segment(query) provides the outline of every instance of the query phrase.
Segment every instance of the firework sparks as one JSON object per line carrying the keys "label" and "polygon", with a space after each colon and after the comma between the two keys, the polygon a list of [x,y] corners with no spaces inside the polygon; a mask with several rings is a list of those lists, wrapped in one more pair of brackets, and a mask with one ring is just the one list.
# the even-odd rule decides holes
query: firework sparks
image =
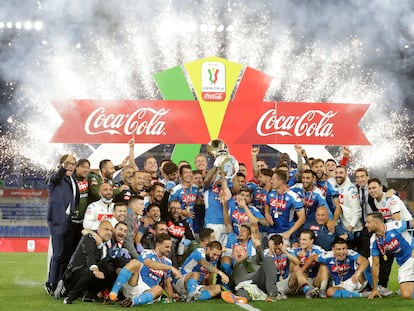
{"label": "firework sparks", "polygon": [[[368,103],[372,105],[360,124],[372,145],[368,147],[352,146],[353,166],[391,167],[396,160],[410,161],[413,153],[413,126],[409,117],[413,110],[400,108],[394,113],[390,113],[390,106],[400,107],[403,97],[399,85],[399,76],[385,73],[385,68],[373,66],[386,58],[388,46],[375,47],[363,34],[352,34],[352,28],[341,28],[333,21],[325,40],[323,33],[326,28],[308,20],[306,25],[306,13],[312,14],[314,9],[288,0],[277,7],[265,1],[251,3],[247,1],[231,2],[201,1],[196,9],[185,1],[180,6],[171,1],[166,7],[162,1],[151,2],[151,7],[93,3],[81,13],[73,3],[62,18],[67,23],[69,18],[77,18],[68,26],[47,18],[56,14],[59,5],[38,1],[36,5],[42,9],[44,20],[36,36],[23,37],[6,42],[13,50],[7,67],[3,63],[2,70],[14,70],[21,48],[36,44],[36,49],[26,53],[17,73],[19,84],[12,102],[18,107],[10,117],[14,127],[13,132],[2,133],[1,146],[7,146],[7,155],[19,155],[43,167],[52,167],[58,154],[75,148],[79,156],[86,157],[92,152],[88,146],[69,146],[47,143],[61,121],[51,103],[52,99],[80,98],[105,99],[161,99],[153,78],[154,73],[200,58],[215,55],[258,69],[274,77],[265,100],[353,103]],[[396,23],[404,8],[391,13]],[[348,14],[349,9],[332,5],[331,11],[345,10],[344,15]],[[287,12],[294,7],[296,12],[290,16]],[[404,15],[406,23],[411,20]]]}

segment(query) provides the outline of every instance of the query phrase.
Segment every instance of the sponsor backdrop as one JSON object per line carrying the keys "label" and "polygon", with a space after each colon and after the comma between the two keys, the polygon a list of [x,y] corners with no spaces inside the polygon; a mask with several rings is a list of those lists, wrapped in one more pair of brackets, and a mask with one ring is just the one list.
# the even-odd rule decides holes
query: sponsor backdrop
{"label": "sponsor backdrop", "polygon": [[[370,106],[366,104],[316,103],[292,102],[267,102],[263,100],[271,82],[271,77],[252,68],[217,57],[210,57],[198,60],[157,73],[154,77],[165,100],[76,100],[54,101],[54,105],[64,121],[52,137],[51,142],[62,143],[126,143],[133,136],[137,143],[149,144],[143,151],[147,150],[154,144],[177,144],[173,153],[173,161],[179,161],[184,159],[192,163],[195,155],[200,151],[200,145],[217,138],[223,139],[229,147],[231,153],[241,162],[250,163],[250,152],[252,144],[355,145],[368,145],[369,143],[357,124]],[[93,155],[100,158],[107,157],[114,159],[109,153]],[[82,124],[72,128],[71,124]]]}

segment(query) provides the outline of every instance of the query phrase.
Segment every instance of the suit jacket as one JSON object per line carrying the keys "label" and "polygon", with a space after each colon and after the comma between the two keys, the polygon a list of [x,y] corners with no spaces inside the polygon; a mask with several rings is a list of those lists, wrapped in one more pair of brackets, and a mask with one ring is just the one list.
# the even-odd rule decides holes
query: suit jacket
{"label": "suit jacket", "polygon": [[254,275],[256,271],[258,271],[263,262],[264,258],[263,250],[263,246],[261,244],[260,248],[256,248],[256,255],[245,259],[239,262],[234,265],[233,271],[230,277],[230,283],[232,287],[237,286],[240,282],[248,280]]}
{"label": "suit jacket", "polygon": [[74,253],[71,258],[70,262],[67,268],[71,270],[76,270],[77,268],[84,267],[90,268],[90,266],[98,264],[101,259],[103,252],[102,248],[98,248],[95,240],[91,234],[87,234],[82,237]]}
{"label": "suit jacket", "polygon": [[[368,196],[368,203],[373,212],[377,212],[378,210],[375,205],[375,200],[368,192],[367,198]],[[388,190],[388,188],[383,185],[383,192],[389,191]],[[360,192],[360,186],[358,185],[356,185],[358,189],[358,195]],[[365,190],[368,191],[368,189]],[[361,204],[362,206],[362,201]]]}
{"label": "suit jacket", "polygon": [[[61,166],[55,173],[51,174],[48,180],[49,200],[48,206],[47,219],[51,234],[65,234],[70,228],[70,216],[74,211],[76,206],[79,201],[79,189],[76,182],[72,183],[71,177],[66,176],[66,170]],[[76,196],[73,195],[73,185],[75,186]],[[67,215],[68,206],[71,212]]]}

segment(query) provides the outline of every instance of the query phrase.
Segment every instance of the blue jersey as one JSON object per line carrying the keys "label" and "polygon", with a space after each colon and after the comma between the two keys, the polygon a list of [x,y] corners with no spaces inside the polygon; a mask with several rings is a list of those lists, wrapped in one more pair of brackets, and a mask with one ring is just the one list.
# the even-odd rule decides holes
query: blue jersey
{"label": "blue jersey", "polygon": [[[295,256],[299,259],[299,266],[301,267],[304,265],[311,255],[315,254],[319,255],[323,253],[324,251],[321,247],[317,245],[313,245],[311,250],[304,251],[302,248],[297,248],[289,250],[289,253]],[[313,262],[309,267],[307,271],[308,273],[308,277],[313,278],[315,278],[318,272],[319,268],[319,263],[317,262]]]}
{"label": "blue jersey", "polygon": [[271,190],[268,194],[266,203],[270,208],[270,214],[273,220],[274,224],[268,227],[268,233],[282,233],[288,231],[294,224],[294,216],[296,212],[303,210],[302,202],[299,197],[295,192],[288,190],[283,193],[284,194],[280,194],[275,190]]}
{"label": "blue jersey", "polygon": [[248,254],[248,257],[251,257],[256,255],[256,249],[254,246],[252,239],[250,239],[244,244],[240,243],[236,234],[234,233],[229,233],[227,238],[226,247],[226,248],[231,249],[232,249],[234,245],[242,245],[246,250]]}
{"label": "blue jersey", "polygon": [[[183,277],[187,274],[193,272],[199,272],[200,277],[198,281],[199,285],[205,278],[208,278],[209,272],[198,262],[203,259],[206,260],[205,248],[197,248],[188,256],[182,265],[180,269],[180,271],[183,276]],[[216,265],[216,262],[212,262],[211,264]]]}
{"label": "blue jersey", "polygon": [[[251,222],[250,221],[246,213],[244,208],[239,207],[233,198],[231,198],[228,202],[228,211],[233,228],[234,233],[237,235],[239,232],[239,226],[243,224],[247,224]],[[254,207],[249,205],[249,209],[253,215],[254,216],[259,219],[264,219],[264,216]]]}
{"label": "blue jersey", "polygon": [[296,177],[298,170],[296,169],[289,169],[288,176],[287,186],[288,185],[290,187],[297,183],[296,178]]}
{"label": "blue jersey", "polygon": [[186,209],[192,212],[193,211],[196,200],[199,193],[199,189],[196,185],[192,184],[191,187],[185,188],[184,188],[182,184],[179,184],[172,188],[171,193],[169,197],[169,202],[176,200],[180,202],[181,203],[181,207],[183,210]]}
{"label": "blue jersey", "polygon": [[338,286],[344,281],[352,277],[356,270],[357,266],[357,260],[360,254],[352,250],[348,249],[346,259],[342,261],[336,259],[333,254],[333,251],[329,251],[322,254],[318,256],[319,263],[323,263],[327,266],[331,276],[334,282],[334,286]]}
{"label": "blue jersey", "polygon": [[[181,203],[181,207],[183,210],[187,210],[191,212],[194,212],[194,208],[199,191],[198,187],[192,183],[191,187],[185,188],[184,188],[182,184],[179,184],[172,188],[171,193],[169,197],[169,202],[173,201],[174,200],[178,201]],[[186,218],[187,222],[192,226],[193,222],[193,218]]]}
{"label": "blue jersey", "polygon": [[205,225],[210,224],[224,224],[223,209],[219,196],[222,190],[221,185],[220,187],[213,183],[208,189],[204,191],[205,214],[204,223]]}
{"label": "blue jersey", "polygon": [[276,282],[280,281],[289,277],[290,269],[290,262],[288,258],[285,254],[281,253],[283,254],[277,255],[271,255],[269,254],[268,256],[272,257],[275,264],[276,269],[277,273],[276,278]]}
{"label": "blue jersey", "polygon": [[399,266],[403,265],[411,256],[412,251],[413,247],[413,240],[411,234],[406,230],[412,228],[410,221],[392,221],[385,224],[386,228],[385,235],[384,237],[380,237],[375,235],[371,238],[371,252],[372,256],[381,256],[388,252],[392,253],[396,259]]}
{"label": "blue jersey", "polygon": [[[260,211],[263,216],[265,212],[264,207],[266,204],[267,197],[268,193],[268,191],[254,183],[250,182],[247,187],[251,190],[252,196],[252,205],[254,206]],[[267,227],[260,224],[259,225],[259,231],[262,232],[267,232]]]}
{"label": "blue jersey", "polygon": [[[140,277],[145,284],[152,288],[153,287],[160,284],[163,279],[171,278],[171,270],[158,270],[152,269],[143,264],[140,273]],[[172,266],[172,263],[170,259],[164,256],[160,257],[156,254],[154,250],[146,252],[139,256],[139,261],[143,263],[147,259],[167,265]]]}
{"label": "blue jersey", "polygon": [[325,181],[318,181],[317,180],[316,185],[322,192],[322,194],[326,201],[332,213],[332,215],[335,211],[335,207],[332,200],[339,197],[338,191],[334,189],[334,186],[327,180],[323,180]]}
{"label": "blue jersey", "polygon": [[324,250],[328,251],[332,249],[332,244],[335,239],[343,234],[347,234],[348,236],[347,240],[353,240],[354,236],[352,232],[348,231],[343,227],[342,222],[338,223],[335,227],[335,232],[330,232],[326,225],[320,225],[315,221],[310,223],[306,223],[302,229],[309,229],[313,231],[315,235],[315,239],[314,244],[321,246]]}
{"label": "blue jersey", "polygon": [[321,190],[314,185],[312,191],[307,191],[303,188],[303,184],[299,183],[289,189],[298,194],[302,201],[306,216],[306,220],[305,223],[309,223],[316,220],[316,209],[321,206],[325,206],[328,210],[331,218],[332,218],[332,214],[329,208]]}
{"label": "blue jersey", "polygon": [[252,193],[252,203],[264,216],[264,207],[266,203],[268,192],[268,191],[263,188],[259,187],[257,187]]}

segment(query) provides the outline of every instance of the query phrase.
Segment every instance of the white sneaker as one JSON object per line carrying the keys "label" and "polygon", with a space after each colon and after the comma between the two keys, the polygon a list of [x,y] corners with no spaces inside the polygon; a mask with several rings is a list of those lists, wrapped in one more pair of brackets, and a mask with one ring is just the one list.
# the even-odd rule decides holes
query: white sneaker
{"label": "white sneaker", "polygon": [[250,284],[242,287],[248,292],[250,296],[253,301],[262,301],[266,300],[267,296],[256,284]]}
{"label": "white sneaker", "polygon": [[393,293],[392,291],[387,288],[382,287],[384,286],[379,285],[378,288],[378,290],[381,296],[387,297],[392,295]]}

